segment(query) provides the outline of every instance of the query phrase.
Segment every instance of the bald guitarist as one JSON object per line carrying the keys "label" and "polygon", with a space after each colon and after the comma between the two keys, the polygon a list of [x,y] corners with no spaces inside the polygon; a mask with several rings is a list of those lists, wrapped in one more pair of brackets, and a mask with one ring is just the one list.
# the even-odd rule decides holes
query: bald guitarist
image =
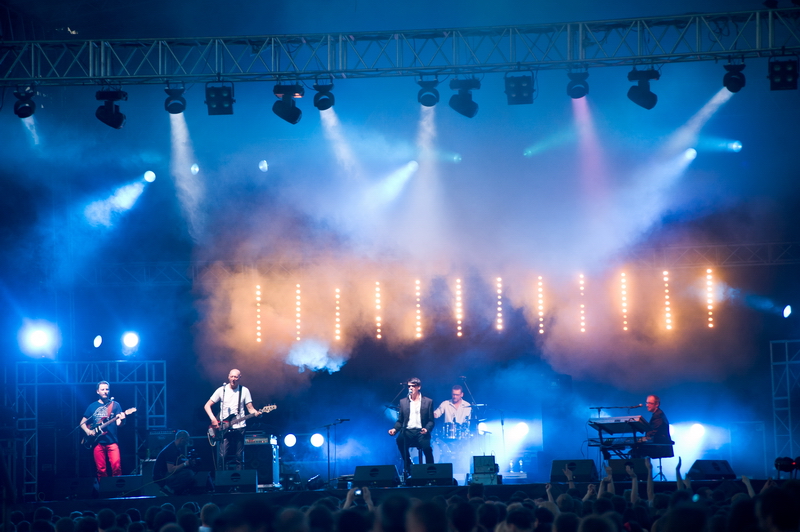
{"label": "bald guitarist", "polygon": [[[229,373],[227,383],[217,389],[206,403],[204,408],[211,422],[212,429],[218,431],[222,428],[220,421],[243,418],[248,411],[250,415],[261,416],[261,411],[255,409],[252,403],[252,399],[249,389],[239,384],[241,373],[239,369],[232,369]],[[225,430],[219,445],[218,469],[230,469],[241,470],[243,466],[244,436],[246,421],[242,419]],[[217,403],[221,404],[219,418],[215,417],[212,411],[212,406]]]}

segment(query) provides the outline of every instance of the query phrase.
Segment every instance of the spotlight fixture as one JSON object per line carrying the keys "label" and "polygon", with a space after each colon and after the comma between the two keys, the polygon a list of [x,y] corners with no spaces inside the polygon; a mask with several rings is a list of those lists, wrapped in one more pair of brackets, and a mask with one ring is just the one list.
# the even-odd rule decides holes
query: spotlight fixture
{"label": "spotlight fixture", "polygon": [[510,76],[505,75],[505,93],[507,96],[508,105],[532,104],[534,91],[533,86],[533,75]]}
{"label": "spotlight fixture", "polygon": [[438,85],[438,79],[430,81],[425,81],[421,79],[417,82],[421,88],[418,93],[417,99],[420,104],[426,107],[433,107],[439,102],[440,96],[438,91],[436,88]]}
{"label": "spotlight fixture", "polygon": [[333,83],[328,84],[314,84],[313,87],[316,92],[313,101],[314,106],[321,111],[327,110],[334,106],[335,102],[335,98],[331,91],[332,91],[334,87]]}
{"label": "spotlight fixture", "polygon": [[120,129],[125,125],[126,116],[120,112],[120,107],[114,103],[120,101],[127,101],[128,95],[125,91],[119,90],[101,90],[96,92],[96,100],[100,101],[104,101],[104,104],[98,107],[95,114],[98,120],[115,129]]}
{"label": "spotlight fixture", "polygon": [[744,70],[745,66],[744,64],[729,64],[724,66],[726,73],[723,78],[723,85],[732,93],[738,93],[746,84],[746,80],[742,71]]}
{"label": "spotlight fixture", "polygon": [[273,88],[273,92],[279,100],[274,103],[272,110],[277,116],[291,124],[297,124],[302,117],[302,111],[296,107],[295,98],[302,98],[304,95],[304,86],[297,84],[278,84]]}
{"label": "spotlight fixture", "polygon": [[32,99],[34,95],[35,91],[32,85],[25,87],[20,87],[14,94],[18,100],[14,105],[14,114],[20,118],[24,119],[32,116],[35,111],[35,104]]}
{"label": "spotlight fixture", "polygon": [[797,461],[789,457],[779,457],[775,459],[774,466],[777,471],[782,472],[790,472],[794,471],[797,467]]}
{"label": "spotlight fixture", "polygon": [[207,82],[205,90],[205,102],[208,108],[208,115],[233,115],[233,104],[235,103],[233,82]]}
{"label": "spotlight fixture", "polygon": [[183,93],[185,92],[185,87],[182,83],[179,88],[171,88],[168,83],[165,93],[169,96],[165,99],[164,107],[167,112],[171,114],[179,114],[184,112],[186,107],[186,101],[183,97]]}
{"label": "spotlight fixture", "polygon": [[798,70],[798,59],[780,60],[773,58],[769,61],[768,70],[768,75],[770,82],[770,90],[797,90],[798,86],[798,80],[797,76]]}
{"label": "spotlight fixture", "polygon": [[638,70],[634,68],[627,76],[629,81],[637,81],[637,85],[630,88],[627,94],[628,98],[637,105],[649,110],[655,107],[657,100],[657,95],[650,91],[650,80],[659,80],[660,74],[656,69]]}
{"label": "spotlight fixture", "polygon": [[588,72],[568,72],[569,82],[566,89],[568,96],[574,99],[579,99],[585,97],[589,91],[589,85],[587,81],[589,74]]}
{"label": "spotlight fixture", "polygon": [[459,92],[451,96],[449,103],[451,108],[460,114],[469,118],[473,118],[478,113],[478,104],[473,101],[471,91],[480,89],[481,85],[480,80],[473,78],[467,79],[452,79],[450,82],[450,88]]}

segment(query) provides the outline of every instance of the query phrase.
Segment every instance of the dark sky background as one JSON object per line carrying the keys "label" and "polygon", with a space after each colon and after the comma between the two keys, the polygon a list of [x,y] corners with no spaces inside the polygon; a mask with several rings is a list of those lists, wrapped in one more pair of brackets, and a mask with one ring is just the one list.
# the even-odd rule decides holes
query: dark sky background
{"label": "dark sky background", "polygon": [[[705,328],[702,268],[671,271],[677,325],[669,334],[663,328],[661,272],[631,267],[631,250],[663,246],[799,242],[797,168],[798,91],[769,91],[766,60],[747,61],[747,85],[739,94],[719,96],[724,69],[715,63],[667,64],[653,86],[660,103],[649,112],[627,101],[627,68],[595,68],[589,73],[590,95],[579,103],[566,97],[564,72],[540,72],[534,105],[507,106],[501,76],[486,76],[474,97],[481,109],[471,121],[448,109],[449,89],[441,85],[442,100],[432,111],[419,108],[413,79],[336,80],[335,125],[324,121],[308,97],[299,102],[305,117],[294,127],[273,116],[271,84],[237,84],[234,116],[207,116],[201,84],[186,87],[188,143],[175,150],[172,140],[177,124],[163,109],[162,86],[131,86],[122,108],[128,123],[115,131],[94,119],[94,87],[47,87],[36,97],[35,136],[12,112],[14,96],[6,89],[0,118],[0,293],[5,306],[1,349],[7,361],[23,360],[16,334],[27,318],[57,321],[63,340],[57,360],[117,359],[121,356],[115,340],[125,330],[138,330],[143,340],[136,357],[169,362],[169,426],[201,434],[207,421],[200,407],[233,366],[241,368],[258,404],[278,403],[266,431],[303,433],[339,417],[354,419],[342,428],[343,453],[378,462],[393,459],[384,409],[409,375],[420,375],[434,401],[446,400],[449,386],[465,375],[478,401],[497,409],[485,415],[537,422],[557,399],[568,422],[556,427],[565,447],[578,453],[591,405],[640,404],[647,393],[659,393],[672,423],[701,423],[729,431],[731,421],[764,421],[771,439],[769,341],[798,338],[798,322],[763,309],[794,302],[800,292],[797,264],[715,269],[716,328]],[[409,2],[389,5],[372,2],[227,2],[9,2],[4,4],[38,18],[44,27],[78,30],[77,38],[254,35],[543,23],[762,8],[760,2],[645,3],[637,2]],[[267,272],[220,270],[191,286],[94,285],[86,281],[103,265],[156,261],[268,261],[292,266]],[[85,216],[86,206],[139,179],[147,169],[157,174],[130,210],[117,214],[108,228],[91,225]],[[726,99],[678,152],[667,153],[675,134],[715,97]],[[621,333],[618,279],[623,270],[631,279],[631,333]],[[452,305],[456,277],[464,280],[466,336],[455,338]],[[373,282],[383,283],[386,338],[374,340]],[[577,278],[586,274],[589,333],[577,333]],[[332,343],[333,288],[342,288],[345,340]],[[254,285],[264,285],[264,344],[254,343]],[[534,293],[538,276],[544,276],[547,334],[538,335]],[[414,280],[421,279],[424,339],[413,338]],[[303,343],[294,342],[294,284],[303,286]],[[496,277],[503,278],[504,332],[493,329]],[[391,196],[385,181],[414,160],[417,172]],[[697,158],[676,171],[674,155],[695,147]],[[571,389],[555,385],[559,373],[573,376]],[[733,140],[743,143],[741,153],[719,148]],[[90,344],[97,333],[107,338],[100,350]],[[540,451],[541,435],[525,444]],[[315,362],[337,371],[313,371]]]}

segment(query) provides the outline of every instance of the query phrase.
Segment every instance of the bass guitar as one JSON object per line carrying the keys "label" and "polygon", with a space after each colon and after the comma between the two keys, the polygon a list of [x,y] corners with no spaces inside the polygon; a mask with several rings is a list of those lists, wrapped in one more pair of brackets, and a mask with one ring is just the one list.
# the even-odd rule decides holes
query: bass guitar
{"label": "bass guitar", "polygon": [[231,414],[227,419],[219,421],[219,427],[215,428],[213,425],[209,425],[207,433],[209,444],[214,447],[218,441],[221,441],[227,431],[231,429],[232,426],[262,413],[267,413],[276,409],[277,405],[267,405],[253,414],[249,414],[236,418],[235,419],[235,414]]}
{"label": "bass guitar", "polygon": [[[85,448],[90,449],[94,446],[98,438],[104,434],[105,434],[104,429],[111,424],[116,422],[120,414],[115,414],[105,421],[98,425],[91,427],[92,435],[84,434],[82,438],[81,443]],[[126,417],[137,411],[136,407],[127,409],[124,413]]]}

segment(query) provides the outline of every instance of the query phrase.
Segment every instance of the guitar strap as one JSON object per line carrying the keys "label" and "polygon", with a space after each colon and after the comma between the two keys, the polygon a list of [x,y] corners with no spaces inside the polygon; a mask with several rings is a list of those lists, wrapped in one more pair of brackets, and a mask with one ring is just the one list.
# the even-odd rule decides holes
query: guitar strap
{"label": "guitar strap", "polygon": [[242,388],[243,388],[240,384],[239,389],[238,399],[237,408],[237,417],[241,417],[241,410],[242,406],[241,404],[242,396]]}

